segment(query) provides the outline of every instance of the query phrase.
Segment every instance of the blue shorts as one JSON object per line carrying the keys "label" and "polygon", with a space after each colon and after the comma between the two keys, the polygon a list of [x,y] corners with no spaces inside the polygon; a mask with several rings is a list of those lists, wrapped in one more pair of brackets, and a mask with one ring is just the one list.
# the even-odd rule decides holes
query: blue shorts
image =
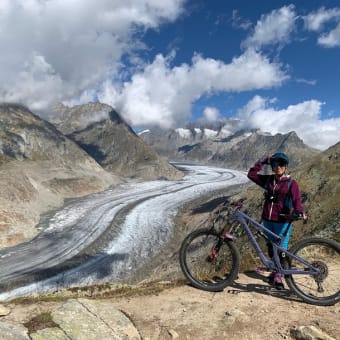
{"label": "blue shorts", "polygon": [[[290,237],[293,227],[293,225],[287,222],[275,222],[264,220],[263,225],[268,229],[279,236],[282,236],[285,232],[288,227],[289,229],[284,240],[282,244],[282,247],[287,250]],[[272,241],[278,241],[274,236],[270,235],[267,232],[266,236]]]}

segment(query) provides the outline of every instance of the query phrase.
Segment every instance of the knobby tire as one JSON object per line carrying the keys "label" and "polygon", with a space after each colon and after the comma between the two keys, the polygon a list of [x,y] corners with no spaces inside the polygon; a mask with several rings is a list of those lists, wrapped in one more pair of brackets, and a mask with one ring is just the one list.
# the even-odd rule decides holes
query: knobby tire
{"label": "knobby tire", "polygon": [[[180,250],[180,262],[181,268],[185,276],[194,287],[211,292],[221,291],[227,286],[233,283],[238,274],[240,266],[240,255],[238,250],[232,240],[223,239],[216,231],[209,229],[199,229],[189,234],[182,243]],[[211,254],[218,243],[219,247],[215,258],[211,259]]]}
{"label": "knobby tire", "polygon": [[[325,306],[332,305],[340,301],[340,244],[332,240],[320,238],[309,238],[300,241],[289,251],[301,257],[309,262],[320,270],[320,274],[316,275],[304,274],[298,274],[286,276],[286,281],[290,289],[294,291],[301,298],[308,303],[315,305]],[[290,261],[291,268],[295,268],[304,269],[304,265],[292,258]]]}

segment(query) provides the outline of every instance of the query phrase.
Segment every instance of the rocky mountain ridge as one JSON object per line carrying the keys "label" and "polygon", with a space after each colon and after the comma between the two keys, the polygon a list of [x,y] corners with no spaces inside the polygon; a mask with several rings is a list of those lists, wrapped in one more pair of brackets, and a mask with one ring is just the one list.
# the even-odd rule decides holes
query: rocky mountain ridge
{"label": "rocky mountain ridge", "polygon": [[140,131],[139,135],[145,142],[156,150],[158,154],[171,160],[193,162],[209,164],[230,168],[242,170],[246,170],[258,159],[265,155],[272,154],[278,151],[288,153],[291,157],[291,167],[297,166],[314,155],[318,154],[320,151],[307,146],[303,142],[294,131],[286,134],[279,134],[273,135],[257,130],[246,130],[237,128],[237,122],[231,120],[230,124],[217,126],[215,129],[202,126],[198,128],[184,128],[172,129],[164,131],[157,129]]}
{"label": "rocky mountain ridge", "polygon": [[167,178],[178,178],[182,175],[178,170],[162,158],[149,146],[140,139],[131,128],[113,108],[107,105],[98,103],[89,103],[89,104],[77,106],[71,108],[61,105],[54,108],[57,113],[51,121],[62,133],[75,142],[101,165],[104,169],[108,171],[124,177],[134,177],[146,179]]}

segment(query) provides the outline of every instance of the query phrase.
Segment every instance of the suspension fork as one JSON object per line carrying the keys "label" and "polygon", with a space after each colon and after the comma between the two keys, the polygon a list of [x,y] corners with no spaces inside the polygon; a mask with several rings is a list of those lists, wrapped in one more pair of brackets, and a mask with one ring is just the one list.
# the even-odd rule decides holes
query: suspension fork
{"label": "suspension fork", "polygon": [[213,248],[212,247],[211,253],[208,257],[208,261],[210,262],[214,262],[222,245],[224,241],[225,240],[221,237],[219,237],[218,241]]}

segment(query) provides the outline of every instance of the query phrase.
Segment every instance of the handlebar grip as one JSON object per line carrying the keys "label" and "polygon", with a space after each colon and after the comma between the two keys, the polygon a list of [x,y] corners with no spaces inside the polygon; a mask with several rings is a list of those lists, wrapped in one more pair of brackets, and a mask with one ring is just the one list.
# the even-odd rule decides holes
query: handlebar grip
{"label": "handlebar grip", "polygon": [[285,218],[290,221],[293,221],[304,219],[304,220],[304,224],[308,223],[307,222],[307,219],[305,219],[302,217],[304,216],[298,213],[293,213],[291,214],[280,214],[280,216]]}
{"label": "handlebar grip", "polygon": [[296,214],[280,214],[278,215],[288,220],[298,220],[299,218],[300,217]]}

